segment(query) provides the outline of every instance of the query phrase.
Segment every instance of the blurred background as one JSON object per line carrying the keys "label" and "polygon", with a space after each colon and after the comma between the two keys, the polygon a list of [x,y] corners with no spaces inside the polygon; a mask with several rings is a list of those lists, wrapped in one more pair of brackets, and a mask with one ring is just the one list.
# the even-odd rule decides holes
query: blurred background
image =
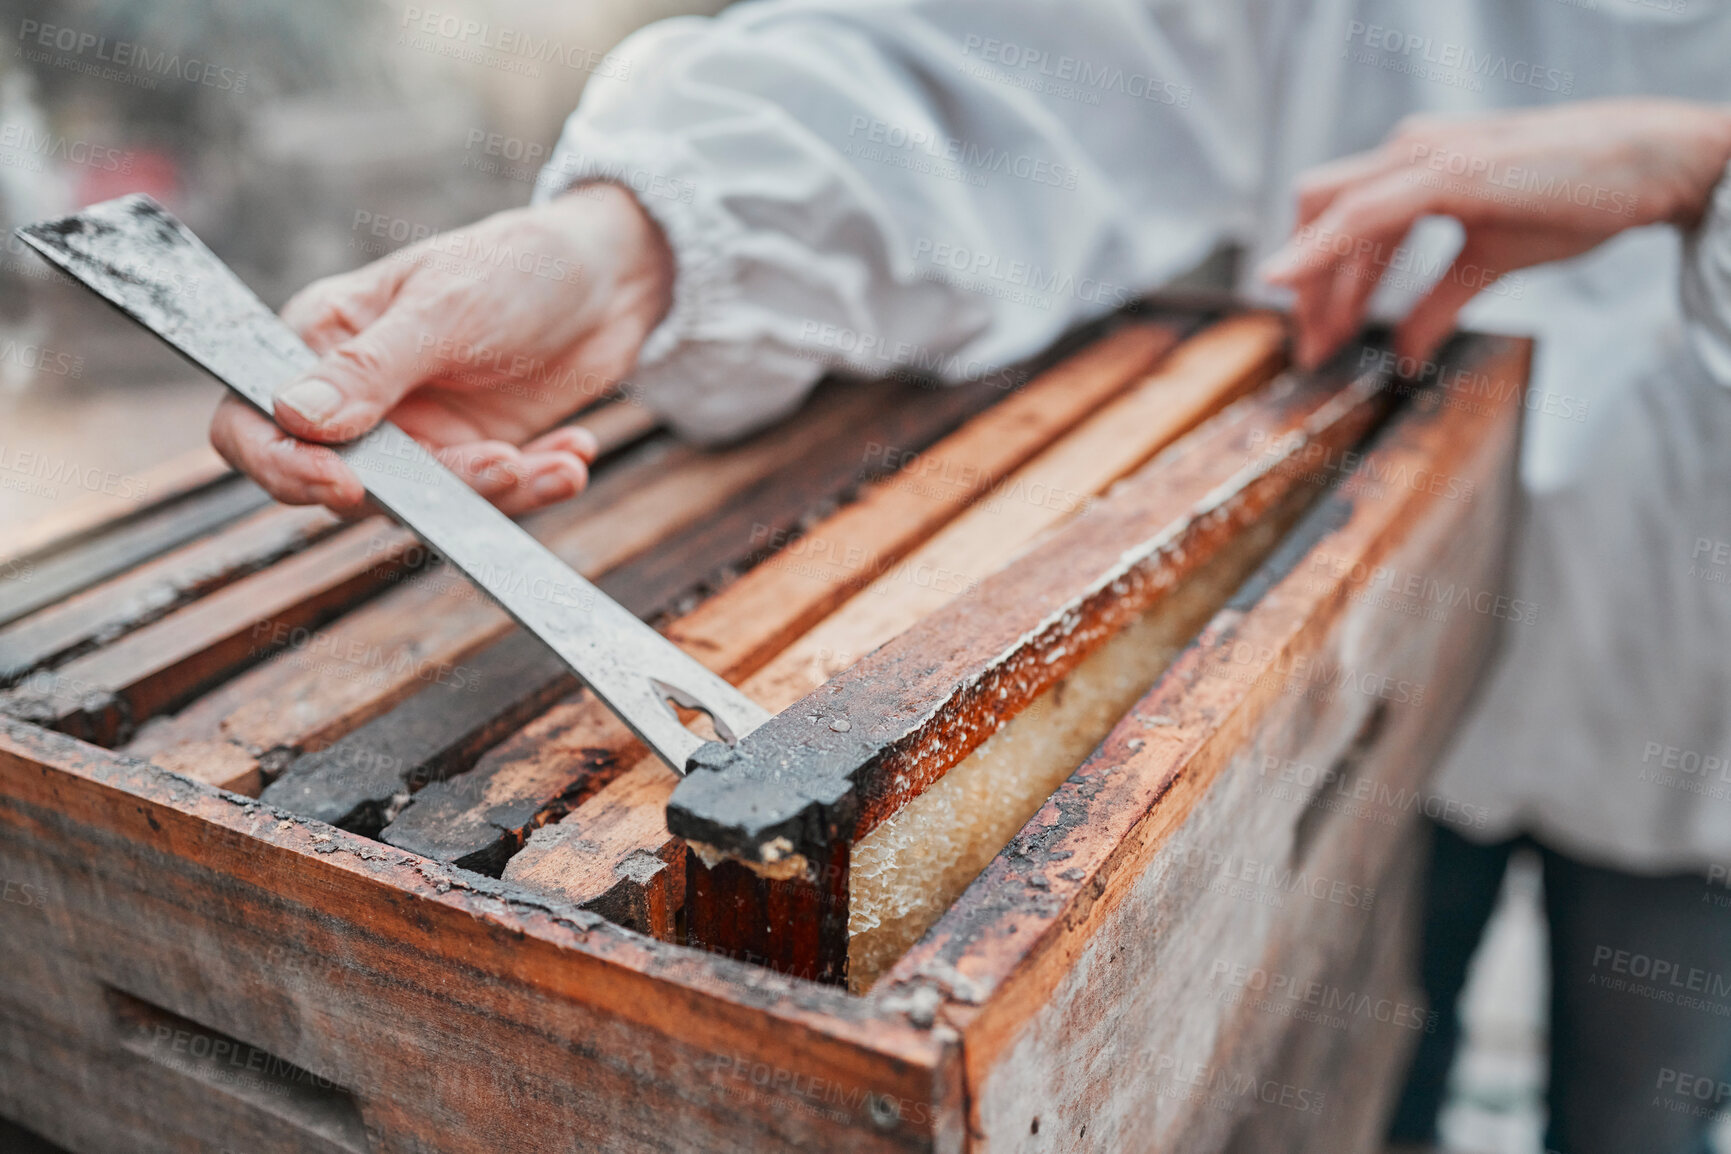
{"label": "blurred background", "polygon": [[[0,546],[29,524],[79,505],[149,498],[149,485],[87,485],[45,480],[65,476],[147,477],[153,466],[200,450],[220,387],[198,376],[144,333],[57,277],[9,236],[12,227],[127,192],[149,191],[189,224],[274,307],[316,277],[361,265],[425,234],[527,202],[535,174],[588,78],[625,34],[663,16],[714,11],[722,0],[433,0],[416,6],[393,0],[0,0],[0,219],[8,238],[0,250]],[[1447,1122],[1452,1147],[1487,1154],[1539,1154],[1545,995],[1537,870],[1527,863],[1513,872],[1467,999],[1469,1047],[1458,1067]],[[0,1124],[0,1147],[30,1141]],[[428,17],[454,34],[420,31]]]}
{"label": "blurred background", "polygon": [[75,485],[53,479],[67,476],[148,478],[150,467],[203,446],[207,419],[221,389],[51,271],[9,235],[14,226],[131,191],[148,191],[181,217],[274,308],[314,278],[366,263],[418,236],[527,202],[535,174],[591,73],[607,67],[606,52],[637,26],[666,16],[718,9],[722,0],[427,0],[0,0],[0,307],[0,537],[65,506],[147,497],[149,483]]}

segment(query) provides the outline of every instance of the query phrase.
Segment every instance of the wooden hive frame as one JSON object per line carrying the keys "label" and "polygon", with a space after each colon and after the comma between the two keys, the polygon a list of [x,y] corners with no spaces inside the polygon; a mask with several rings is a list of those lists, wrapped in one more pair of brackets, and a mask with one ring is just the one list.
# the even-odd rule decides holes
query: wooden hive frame
{"label": "wooden hive frame", "polygon": [[[58,537],[40,531],[2,560],[20,579],[0,594],[0,875],[8,884],[0,993],[0,1109],[76,1150],[1233,1149],[1363,1148],[1391,1091],[1390,1060],[1324,1109],[1256,1109],[1270,1080],[1312,1095],[1344,1060],[1398,1055],[1411,1033],[1360,1024],[1321,1033],[1216,994],[1210,975],[1247,965],[1363,989],[1400,987],[1416,810],[1387,823],[1346,818],[1323,792],[1267,789],[1285,765],[1416,792],[1494,637],[1491,614],[1392,611],[1370,575],[1397,571],[1476,591],[1498,586],[1528,346],[1501,337],[1457,340],[1443,386],[1388,390],[1373,349],[1312,377],[1283,373],[1279,318],[1172,304],[1085,333],[1010,393],[982,384],[934,392],[911,380],[829,387],[787,426],[718,453],[674,445],[628,404],[591,413],[609,455],[587,497],[530,519],[531,529],[602,586],[781,715],[757,736],[807,763],[793,778],[738,781],[725,764],[678,782],[495,610],[388,524],[264,506],[243,482],[206,471],[156,505]],[[1176,657],[1083,762],[1007,827],[979,875],[848,991],[850,856],[1009,722],[1073,684],[1091,655],[1163,612]],[[1242,900],[1221,890],[1221,863],[1250,859],[1379,895],[1376,902]]]}

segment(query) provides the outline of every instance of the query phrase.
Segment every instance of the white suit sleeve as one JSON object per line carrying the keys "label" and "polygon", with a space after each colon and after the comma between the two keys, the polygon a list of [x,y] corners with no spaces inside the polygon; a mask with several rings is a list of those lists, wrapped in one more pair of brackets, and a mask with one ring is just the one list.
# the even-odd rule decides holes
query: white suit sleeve
{"label": "white suit sleeve", "polygon": [[1229,0],[992,0],[760,0],[709,18],[676,18],[644,28],[608,57],[619,65],[592,79],[536,188],[541,200],[588,180],[626,185],[666,233],[678,266],[672,310],[646,343],[635,374],[641,397],[686,436],[706,441],[736,437],[793,409],[820,374],[837,368],[875,377],[909,371],[953,379],[999,376],[1083,318],[1110,310],[1195,262],[1225,236],[1249,232],[1261,173],[1261,70],[1242,4]]}
{"label": "white suit sleeve", "polygon": [[1682,292],[1687,339],[1696,357],[1715,382],[1731,388],[1731,166],[1714,189],[1705,219],[1686,238],[1684,249]]}

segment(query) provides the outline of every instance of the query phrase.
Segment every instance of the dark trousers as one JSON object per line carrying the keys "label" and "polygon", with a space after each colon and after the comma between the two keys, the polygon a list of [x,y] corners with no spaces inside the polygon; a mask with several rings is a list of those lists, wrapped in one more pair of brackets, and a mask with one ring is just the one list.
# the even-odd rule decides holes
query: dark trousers
{"label": "dark trousers", "polygon": [[1438,1022],[1433,1033],[1422,1035],[1390,1132],[1390,1141],[1435,1142],[1437,1119],[1460,1034],[1457,1010],[1469,962],[1491,913],[1511,854],[1524,844],[1536,848],[1543,861],[1544,902],[1549,931],[1551,990],[1547,1149],[1562,1154],[1704,1154],[1715,1113],[1731,1110],[1731,887],[1699,875],[1641,877],[1586,865],[1526,840],[1480,846],[1438,826],[1434,832],[1422,936],[1422,982]]}

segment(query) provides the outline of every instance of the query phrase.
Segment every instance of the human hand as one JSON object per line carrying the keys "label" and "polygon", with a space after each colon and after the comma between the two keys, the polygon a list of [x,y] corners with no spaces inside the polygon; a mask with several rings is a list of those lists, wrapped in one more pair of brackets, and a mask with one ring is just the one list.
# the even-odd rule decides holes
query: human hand
{"label": "human hand", "polygon": [[315,368],[276,393],[275,423],[237,399],[225,397],[212,420],[211,442],[228,461],[257,480],[274,497],[289,504],[323,504],[344,515],[360,511],[366,495],[358,478],[328,445],[356,439],[384,419],[391,419],[507,513],[516,514],[569,497],[583,488],[598,445],[587,429],[566,426],[537,437],[630,372],[643,341],[667,310],[674,266],[662,234],[628,192],[613,185],[590,185],[539,206],[499,213],[463,230],[437,235],[358,269],[314,282],[286,304],[282,316],[321,358]]}
{"label": "human hand", "polygon": [[1308,367],[1323,361],[1358,330],[1373,292],[1412,225],[1425,216],[1451,216],[1462,224],[1466,238],[1451,267],[1399,325],[1395,345],[1400,356],[1426,359],[1453,328],[1458,312],[1472,297],[1510,271],[1583,253],[1627,228],[1661,222],[1689,226],[1699,220],[1731,154],[1731,110],[1705,104],[1659,99],[1621,99],[1578,103],[1461,119],[1409,117],[1380,148],[1314,168],[1299,181],[1297,225],[1291,239],[1260,268],[1265,281],[1294,290],[1295,358]]}

